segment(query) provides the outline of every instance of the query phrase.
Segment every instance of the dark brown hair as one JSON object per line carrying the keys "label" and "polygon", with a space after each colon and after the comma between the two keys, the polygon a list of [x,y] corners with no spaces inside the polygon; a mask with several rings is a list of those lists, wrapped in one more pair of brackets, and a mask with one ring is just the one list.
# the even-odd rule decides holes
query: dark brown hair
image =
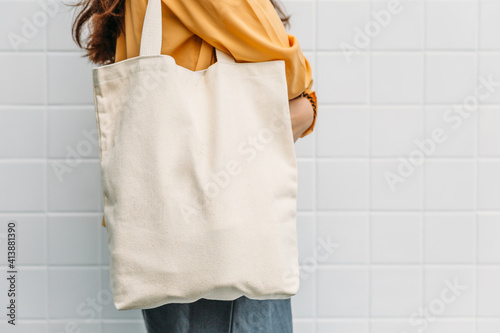
{"label": "dark brown hair", "polygon": [[[98,64],[106,64],[115,62],[116,40],[123,29],[125,10],[125,0],[80,0],[75,4],[70,5],[78,8],[76,16],[72,26],[72,35],[74,40],[78,46],[86,51],[85,56],[87,56],[91,62]],[[270,0],[286,28],[289,24],[290,15],[286,15],[281,7],[276,0]],[[84,36],[86,28],[88,35]]]}

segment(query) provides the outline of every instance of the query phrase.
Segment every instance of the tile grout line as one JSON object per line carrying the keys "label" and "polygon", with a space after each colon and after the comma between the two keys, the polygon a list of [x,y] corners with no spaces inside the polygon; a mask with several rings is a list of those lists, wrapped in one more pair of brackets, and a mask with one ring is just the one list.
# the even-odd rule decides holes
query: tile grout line
{"label": "tile grout line", "polygon": [[[356,215],[369,213],[365,210],[344,210],[322,209],[315,212],[319,215],[324,215],[322,214],[332,215],[341,214],[341,215],[348,214]],[[101,214],[102,218],[102,211],[53,211],[46,214],[50,216],[66,215],[70,216],[95,215]],[[421,209],[409,210],[376,210],[374,209],[370,211],[372,215],[381,214],[398,214],[396,215],[404,214],[408,214],[421,212]],[[436,215],[441,214],[447,214],[470,213],[474,214],[477,211],[471,208],[470,210],[430,210],[426,212]],[[0,216],[12,214],[27,216],[36,216],[45,212],[41,210],[39,211],[4,211],[0,212]],[[500,210],[490,210],[486,209],[484,210],[477,210],[482,213],[491,214],[499,214]],[[298,209],[299,214],[314,214],[314,210]]]}
{"label": "tile grout line", "polygon": [[[426,274],[426,266],[425,264],[426,260],[425,249],[426,239],[425,234],[426,230],[425,205],[425,186],[427,159],[424,155],[423,162],[422,173],[420,186],[421,190],[421,243],[421,292],[421,306],[423,310],[425,307],[425,298],[426,288],[425,284]],[[422,43],[421,47],[422,61],[422,83],[423,87],[422,92],[422,132],[424,138],[425,136],[425,126],[427,105],[426,104],[426,73],[427,65],[426,58],[427,26],[426,28],[427,20],[427,2],[426,0],[422,2]]]}
{"label": "tile grout line", "polygon": [[[372,289],[372,258],[371,254],[373,230],[372,229],[372,194],[371,196],[372,180],[371,174],[372,164],[372,123],[371,125],[372,117],[372,72],[372,41],[370,40],[367,47],[367,56],[365,60],[367,63],[367,77],[366,98],[367,112],[368,134],[368,139],[367,174],[368,208],[367,221],[367,232],[368,236],[367,243],[367,265],[365,269],[366,275],[367,290],[366,301],[367,299],[366,310],[366,329],[368,333],[372,333],[372,307],[371,303]],[[366,18],[366,22],[370,22],[370,15],[373,8],[373,1],[368,1],[368,17]]]}
{"label": "tile grout line", "polygon": [[[422,103],[370,103],[375,108],[385,108],[389,109],[410,108],[417,108],[421,107]],[[327,108],[339,109],[367,107],[370,106],[366,103],[342,103],[322,102],[321,105]],[[94,104],[80,104],[76,103],[74,104],[50,104],[51,109],[67,110],[69,109],[74,110],[85,109],[90,110],[94,108]],[[40,109],[44,105],[36,104],[0,104],[0,110],[11,110]],[[450,106],[450,102],[444,102],[442,103],[426,103],[425,105],[429,107],[445,107]],[[500,102],[490,103],[486,101],[480,105],[483,107],[490,108],[497,108],[500,106]],[[312,52],[312,53],[314,57],[314,52]]]}
{"label": "tile grout line", "polygon": [[[475,213],[474,217],[475,219],[475,249],[476,251],[475,256],[474,279],[475,286],[474,309],[474,328],[475,332],[478,332],[478,294],[479,288],[478,273],[479,251],[479,225],[478,212],[479,204],[478,200],[479,194],[479,152],[479,129],[480,109],[479,102],[476,111],[476,125],[475,123],[476,131],[475,136],[476,140],[475,149]],[[475,91],[477,91],[479,85],[478,80],[480,73],[480,60],[479,53],[480,31],[480,10],[481,8],[480,1],[477,1],[476,6],[477,10],[476,17],[476,55],[475,59],[476,71],[474,86],[475,84]]]}
{"label": "tile grout line", "polygon": [[44,32],[44,47],[43,51],[44,65],[44,72],[45,74],[43,88],[44,86],[44,108],[43,106],[44,136],[45,160],[43,164],[44,166],[44,208],[45,232],[45,258],[46,262],[45,264],[46,280],[45,293],[46,297],[45,316],[45,331],[49,333],[50,313],[50,293],[49,295],[50,287],[50,279],[49,256],[49,245],[50,237],[49,239],[50,225],[48,213],[49,211],[49,196],[48,181],[49,159],[49,149],[48,138],[49,132],[48,125],[49,127],[48,116],[48,97],[49,91],[48,82],[49,78],[48,65],[48,27],[45,25]]}
{"label": "tile grout line", "polygon": [[[318,232],[317,224],[318,224],[317,210],[318,204],[317,198],[318,184],[317,185],[318,176],[317,149],[318,151],[317,142],[317,133],[314,133],[313,142],[313,167],[312,178],[314,189],[312,193],[313,197],[313,226],[314,244],[313,251],[314,258],[317,258],[316,247]],[[314,69],[315,77],[317,78],[318,57],[317,54],[317,34],[318,0],[314,0],[313,5],[313,22],[315,22],[312,27],[313,31],[314,64]],[[318,319],[317,306],[318,299],[317,295],[318,277],[318,266],[316,266],[314,274],[313,287],[314,292],[313,313],[313,328],[314,332],[318,332],[317,317]],[[319,110],[319,105],[317,107]]]}

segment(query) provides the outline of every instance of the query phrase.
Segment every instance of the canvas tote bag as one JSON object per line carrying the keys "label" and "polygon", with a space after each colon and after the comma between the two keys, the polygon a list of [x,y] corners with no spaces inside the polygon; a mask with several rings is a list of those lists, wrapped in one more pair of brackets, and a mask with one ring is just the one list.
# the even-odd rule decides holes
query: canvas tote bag
{"label": "canvas tote bag", "polygon": [[164,304],[193,302],[199,299],[232,300],[244,295],[252,299],[288,299],[298,291],[299,283],[296,224],[297,167],[288,100],[284,60],[277,60],[254,63],[237,63],[231,55],[216,48],[217,61],[205,70],[193,71],[177,65],[173,57],[161,54],[162,32],[161,0],[149,0],[147,7],[139,56],[93,69],[95,106],[99,140],[105,218],[110,259],[110,280],[114,304],[118,310],[155,308]]}

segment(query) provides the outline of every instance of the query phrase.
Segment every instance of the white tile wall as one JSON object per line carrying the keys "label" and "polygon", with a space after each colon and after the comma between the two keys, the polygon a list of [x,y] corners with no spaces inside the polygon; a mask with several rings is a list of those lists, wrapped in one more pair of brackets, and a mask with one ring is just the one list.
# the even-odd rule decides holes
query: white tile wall
{"label": "white tile wall", "polygon": [[[331,251],[321,250],[329,253],[323,258],[323,254],[321,263],[328,264],[366,264],[368,261],[368,239],[369,235],[368,230],[368,213],[322,213],[317,215],[317,231],[318,237],[317,242],[317,247],[326,243],[331,245]],[[319,249],[324,249],[324,245]]]}
{"label": "white tile wall", "polygon": [[319,268],[317,274],[317,284],[316,288],[317,302],[317,308],[316,315],[321,318],[338,317],[366,317],[368,314],[368,307],[369,297],[368,299],[369,288],[368,271],[367,267],[347,267],[346,266],[333,268]]}
{"label": "white tile wall", "polygon": [[[0,13],[2,13],[2,19],[0,22],[0,50],[12,50],[12,45],[11,41],[17,41],[24,40],[16,49],[22,50],[39,51],[43,50],[47,36],[45,32],[46,26],[35,26],[32,20],[33,16],[40,11],[40,6],[34,1],[22,1],[10,0],[0,2]],[[23,42],[29,38],[29,42]],[[18,46],[17,42],[13,44]]]}
{"label": "white tile wall", "polygon": [[[478,7],[476,1],[464,0],[466,1],[431,1],[426,4],[426,47],[430,50],[475,50],[477,37],[477,25]],[[453,15],[449,14],[453,11]]]}
{"label": "white tile wall", "polygon": [[0,98],[2,104],[11,105],[43,105],[46,99],[45,92],[46,87],[45,80],[47,75],[45,69],[44,55],[40,53],[27,53],[18,54],[10,52],[0,54],[0,72],[2,76],[0,83]]}
{"label": "white tile wall", "polygon": [[[405,333],[500,333],[500,97],[500,2],[496,0],[285,0],[284,5],[292,16],[292,29],[312,66],[319,101],[317,131],[296,143],[299,166],[298,224],[302,288],[292,299],[295,333]],[[55,0],[0,0],[0,218],[4,224],[11,219],[18,220],[19,260],[20,267],[19,324],[15,329],[1,321],[0,332],[59,333],[145,332],[140,311],[116,311],[110,298],[109,263],[106,229],[101,227],[102,199],[90,67],[70,38],[71,10]],[[56,8],[44,20],[43,7]],[[477,87],[484,96],[477,101],[473,98]],[[430,140],[441,129],[442,142]],[[488,88],[482,87],[480,76],[491,82]],[[1,291],[6,289],[6,279],[0,280]],[[6,257],[0,263],[5,269]]]}
{"label": "white tile wall", "polygon": [[476,67],[477,56],[471,52],[427,52],[425,56],[425,102],[428,104],[441,104],[452,105],[456,103],[462,103],[465,98],[474,93],[476,81]]}
{"label": "white tile wall", "polygon": [[[420,50],[424,39],[423,21],[424,13],[424,1],[405,1],[402,5],[404,10],[394,15],[389,16],[391,20],[387,19],[388,23],[383,32],[378,35],[373,41],[371,45],[373,50]],[[382,1],[374,0],[371,5],[371,10],[379,13],[388,8],[389,0]]]}
{"label": "white tile wall", "polygon": [[486,264],[500,264],[500,243],[496,237],[500,232],[500,214],[496,213],[478,213],[477,219],[478,245],[478,262]]}
{"label": "white tile wall", "polygon": [[372,55],[371,60],[371,82],[370,80],[371,100],[372,104],[417,104],[421,102],[423,85],[422,76],[423,67],[421,54],[385,54],[381,53]]}
{"label": "white tile wall", "polygon": [[370,315],[377,318],[382,317],[406,317],[417,309],[421,305],[422,293],[422,270],[416,266],[399,265],[401,266],[382,266],[372,267],[370,271],[370,291],[368,295],[370,299]]}
{"label": "white tile wall", "polygon": [[16,142],[16,144],[3,144],[0,148],[0,156],[3,158],[40,158],[44,157],[45,148],[44,144],[45,128],[39,125],[43,123],[44,116],[42,108],[10,108],[0,109],[0,116],[3,120],[0,126],[0,142]]}

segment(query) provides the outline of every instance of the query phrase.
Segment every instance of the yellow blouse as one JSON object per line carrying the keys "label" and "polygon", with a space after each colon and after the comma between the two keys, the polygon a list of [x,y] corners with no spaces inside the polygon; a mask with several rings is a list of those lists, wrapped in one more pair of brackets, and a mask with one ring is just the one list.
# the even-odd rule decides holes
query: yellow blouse
{"label": "yellow blouse", "polygon": [[[271,2],[266,0],[162,0],[163,30],[162,54],[168,54],[175,58],[177,64],[194,71],[206,69],[215,62],[213,48],[214,46],[225,52],[229,53],[239,62],[260,62],[274,60],[285,60],[289,100],[303,95],[309,98],[315,111],[314,119],[310,127],[299,137],[304,137],[312,132],[315,126],[317,101],[315,91],[311,90],[313,82],[310,63],[303,54],[297,38],[287,32]],[[124,30],[117,39],[115,62],[138,56],[139,52],[143,21],[148,0],[126,0]],[[102,226],[106,226],[103,216]]]}

